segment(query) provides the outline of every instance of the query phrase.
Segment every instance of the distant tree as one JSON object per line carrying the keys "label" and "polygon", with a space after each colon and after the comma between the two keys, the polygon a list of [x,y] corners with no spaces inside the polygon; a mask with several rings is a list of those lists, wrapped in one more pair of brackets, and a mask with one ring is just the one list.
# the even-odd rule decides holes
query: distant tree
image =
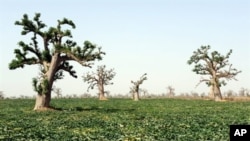
{"label": "distant tree", "polygon": [[190,97],[191,96],[195,98],[199,97],[199,94],[197,92],[191,91],[190,93]]}
{"label": "distant tree", "polygon": [[167,91],[167,95],[170,97],[172,97],[176,94],[174,93],[175,89],[171,86],[168,86],[167,89],[168,93]]}
{"label": "distant tree", "polygon": [[239,96],[250,96],[250,94],[249,90],[245,88],[241,88],[239,91]]}
{"label": "distant tree", "polygon": [[200,96],[201,98],[205,98],[206,96],[206,95],[203,91]]}
{"label": "distant tree", "polygon": [[0,99],[4,99],[4,95],[3,91],[0,91]]}
{"label": "distant tree", "polygon": [[147,97],[149,93],[147,89],[141,89],[140,87],[139,92],[142,93],[143,97]]}
{"label": "distant tree", "polygon": [[61,88],[57,88],[55,87],[54,86],[53,91],[56,95],[57,98],[61,98],[62,96],[62,92]]}
{"label": "distant tree", "polygon": [[208,46],[202,46],[196,51],[193,52],[193,54],[188,61],[189,66],[190,65],[194,63],[195,65],[193,70],[196,74],[203,75],[207,75],[211,77],[206,79],[202,77],[200,81],[197,85],[197,87],[200,83],[205,82],[211,88],[210,91],[210,96],[213,96],[215,100],[221,100],[222,98],[220,88],[222,85],[226,85],[226,84],[225,80],[229,80],[233,79],[236,80],[235,76],[241,72],[234,68],[232,68],[232,64],[229,63],[229,58],[232,52],[232,50],[229,51],[225,56],[216,51],[212,51],[210,55],[208,51],[210,48],[209,44]]}
{"label": "distant tree", "polygon": [[79,96],[82,98],[90,98],[91,96],[91,94],[90,94],[86,92],[81,95]]}
{"label": "distant tree", "polygon": [[146,78],[147,73],[146,73],[142,75],[138,81],[131,81],[131,82],[133,85],[130,90],[130,92],[131,92],[133,96],[133,100],[136,101],[140,100],[139,99],[139,91],[140,87],[139,89],[140,85],[144,82],[143,81],[147,80],[147,76]]}
{"label": "distant tree", "polygon": [[[40,65],[40,76],[33,79],[33,85],[34,89],[38,94],[35,105],[34,110],[45,108],[49,108],[51,99],[51,92],[54,80],[63,79],[63,72],[65,71],[69,73],[72,77],[77,77],[76,73],[73,69],[73,66],[68,62],[73,61],[77,62],[83,66],[88,67],[92,67],[90,61],[101,60],[104,53],[101,50],[101,48],[97,48],[97,46],[86,40],[81,48],[75,41],[71,40],[72,36],[70,29],[63,30],[61,27],[65,25],[69,27],[75,28],[75,25],[72,21],[65,18],[57,21],[57,26],[53,27],[45,28],[46,26],[40,19],[40,13],[36,13],[33,19],[29,19],[28,15],[24,14],[22,19],[20,21],[16,21],[15,25],[21,26],[23,29],[20,35],[25,35],[29,34],[32,36],[30,44],[23,41],[21,41],[17,44],[22,48],[20,49],[15,49],[14,52],[16,57],[9,65],[9,69],[14,70],[12,69],[22,68],[26,65]],[[37,42],[42,41],[39,43]]]}
{"label": "distant tree", "polygon": [[101,66],[98,66],[97,71],[98,72],[94,72],[90,73],[89,72],[85,75],[83,77],[84,82],[87,82],[89,84],[88,91],[90,87],[92,89],[96,86],[97,86],[99,91],[98,96],[99,94],[99,100],[107,100],[106,96],[105,98],[105,93],[109,92],[104,90],[104,85],[111,85],[114,83],[110,82],[114,77],[117,74],[114,71],[114,69],[106,70],[106,66],[104,65]]}
{"label": "distant tree", "polygon": [[78,97],[77,94],[72,94],[73,99],[74,98],[77,98]]}
{"label": "distant tree", "polygon": [[228,97],[231,97],[236,96],[236,95],[233,90],[230,90],[226,91],[224,95]]}

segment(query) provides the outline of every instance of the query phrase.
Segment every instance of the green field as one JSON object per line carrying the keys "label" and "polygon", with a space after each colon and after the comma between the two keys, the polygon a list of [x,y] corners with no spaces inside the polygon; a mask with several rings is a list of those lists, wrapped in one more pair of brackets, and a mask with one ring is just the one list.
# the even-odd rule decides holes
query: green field
{"label": "green field", "polygon": [[149,99],[136,102],[129,99],[111,99],[107,101],[99,101],[96,99],[52,99],[52,106],[57,107],[58,111],[44,111],[40,112],[32,110],[35,100],[29,99],[17,99],[13,100],[0,100],[0,140],[49,140],[53,141],[66,140],[70,141],[75,140],[95,140],[102,141],[118,140],[122,141],[127,140],[163,140],[161,141],[172,140],[195,141],[210,140],[218,141],[225,140],[229,140],[229,125],[234,124],[250,124],[250,102],[219,102],[200,100],[163,99]]}

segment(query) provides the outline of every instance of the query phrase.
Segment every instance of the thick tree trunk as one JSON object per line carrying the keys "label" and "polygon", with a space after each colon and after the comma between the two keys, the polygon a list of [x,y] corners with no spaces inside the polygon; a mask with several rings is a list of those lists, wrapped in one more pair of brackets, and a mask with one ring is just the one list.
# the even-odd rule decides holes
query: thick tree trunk
{"label": "thick tree trunk", "polygon": [[37,110],[45,107],[45,103],[46,99],[45,101],[45,95],[42,95],[38,94],[36,98],[36,101],[35,105],[34,110]]}
{"label": "thick tree trunk", "polygon": [[209,98],[214,99],[214,89],[212,85],[210,87]]}
{"label": "thick tree trunk", "polygon": [[134,90],[133,97],[134,102],[135,101],[139,101],[139,85],[136,85]]}
{"label": "thick tree trunk", "polygon": [[53,79],[49,79],[47,87],[46,84],[43,83],[41,84],[44,89],[46,89],[46,91],[42,91],[44,92],[42,94],[38,94],[36,98],[36,102],[35,105],[34,110],[38,110],[42,109],[51,108],[50,106],[51,96],[51,92],[53,83]]}
{"label": "thick tree trunk", "polygon": [[107,99],[104,94],[104,88],[102,84],[98,84],[99,94],[99,100],[107,100]]}
{"label": "thick tree trunk", "polygon": [[42,95],[38,94],[36,98],[36,102],[35,105],[34,110],[40,110],[48,108],[50,108],[51,95],[50,94],[46,95]]}
{"label": "thick tree trunk", "polygon": [[215,82],[215,84],[211,85],[210,88],[210,92],[209,97],[214,99],[216,101],[221,101],[222,99],[222,97],[219,85]]}
{"label": "thick tree trunk", "polygon": [[54,82],[51,82],[50,84],[49,82],[49,87],[47,88],[47,92],[43,94],[38,94],[36,98],[36,101],[35,105],[34,110],[41,110],[51,108],[50,106],[51,96],[51,92],[52,84]]}
{"label": "thick tree trunk", "polygon": [[[34,110],[38,110],[42,109],[51,108],[50,106],[51,96],[51,92],[54,80],[54,76],[57,70],[57,69],[59,62],[59,54],[57,53],[52,57],[51,63],[50,63],[48,68],[47,65],[49,64],[45,63],[44,64],[44,68],[46,68],[46,72],[43,77],[44,77],[41,83],[43,89],[42,94],[38,94],[36,98],[36,102],[35,105]],[[44,82],[47,81],[46,83]]]}
{"label": "thick tree trunk", "polygon": [[139,92],[135,92],[133,97],[134,99],[134,101],[139,101]]}
{"label": "thick tree trunk", "polygon": [[214,88],[214,100],[217,101],[221,101],[222,99],[222,97],[219,85],[215,85]]}
{"label": "thick tree trunk", "polygon": [[214,70],[213,75],[213,76],[210,82],[211,82],[211,87],[213,88],[210,88],[210,92],[212,90],[215,102],[216,101],[221,101],[222,99],[221,90],[220,92],[220,87],[218,79],[216,75],[216,73]]}

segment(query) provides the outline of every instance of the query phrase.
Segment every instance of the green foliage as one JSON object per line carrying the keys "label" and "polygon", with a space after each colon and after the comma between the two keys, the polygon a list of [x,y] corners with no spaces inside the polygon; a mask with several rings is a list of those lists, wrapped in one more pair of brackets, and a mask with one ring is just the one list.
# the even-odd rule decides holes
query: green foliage
{"label": "green foliage", "polygon": [[52,56],[53,55],[51,55],[49,50],[45,50],[42,52],[41,59],[47,62],[51,62]]}
{"label": "green foliage", "polygon": [[34,100],[15,100],[2,100],[0,103],[0,140],[82,140],[89,141],[94,140],[113,141],[134,140],[155,140],[160,141],[173,140],[207,140],[212,141],[225,140],[229,140],[229,125],[234,124],[250,124],[250,102],[232,102],[220,103],[211,101],[195,100],[162,99],[142,100],[136,103],[128,99],[112,99],[108,101],[99,101],[96,99],[55,99],[52,104],[54,107],[63,107],[57,111],[38,112],[34,111],[30,108],[33,104]]}
{"label": "green foliage", "polygon": [[46,79],[39,80],[42,82],[37,82],[40,81],[36,78],[33,78],[32,82],[34,91],[36,91],[39,95],[43,94],[47,94],[49,89],[49,81]]}
{"label": "green foliage", "polygon": [[[194,50],[193,54],[187,62],[189,65],[194,64],[194,67],[192,71],[200,75],[207,75],[211,76],[210,79],[203,79],[199,82],[206,82],[206,83],[208,86],[213,85],[218,85],[219,87],[223,85],[226,85],[226,82],[223,78],[227,80],[234,79],[237,74],[241,72],[234,68],[232,68],[232,64],[229,63],[229,58],[232,52],[232,50],[228,50],[230,51],[225,55],[221,55],[218,51],[212,51],[210,54],[209,51],[211,48],[209,45],[207,46],[202,46],[195,51]],[[212,79],[216,80],[215,84],[211,84],[211,80]]]}
{"label": "green foliage", "polygon": [[37,83],[39,83],[37,79],[38,78],[33,78],[32,82],[34,91],[35,91],[39,94],[43,93],[42,92],[42,88],[40,84]]}
{"label": "green foliage", "polygon": [[[100,50],[102,49],[93,44],[89,41],[85,41],[83,47],[78,46],[77,43],[70,39],[72,36],[70,29],[63,30],[62,27],[64,25],[68,25],[74,29],[76,27],[72,20],[64,18],[62,20],[58,20],[58,23],[56,27],[49,27],[47,30],[43,28],[47,27],[40,19],[41,13],[36,13],[33,19],[29,19],[28,15],[24,14],[22,19],[20,21],[16,21],[14,25],[22,26],[23,30],[21,31],[21,35],[25,35],[29,33],[33,33],[30,43],[25,43],[21,40],[18,44],[22,49],[15,49],[14,53],[16,54],[16,58],[9,64],[9,69],[15,69],[20,67],[22,68],[26,65],[38,64],[46,68],[42,62],[51,62],[52,56],[56,54],[62,58],[61,61],[73,60],[79,63],[84,66],[91,66],[87,62],[96,60],[100,60],[105,53]],[[38,47],[37,35],[43,40],[41,47]],[[34,57],[27,58],[27,53],[29,52],[33,53]],[[65,70],[62,67],[61,70]]]}
{"label": "green foliage", "polygon": [[[33,80],[33,84],[34,90],[40,94],[50,93],[50,87],[52,87],[54,81],[60,79],[64,78],[63,72],[68,72],[71,76],[77,78],[75,70],[73,70],[73,66],[69,64],[69,61],[73,61],[77,62],[83,66],[91,67],[92,63],[89,63],[96,60],[100,60],[105,53],[101,51],[101,48],[93,44],[89,41],[85,41],[83,47],[78,46],[77,43],[71,40],[72,36],[70,29],[65,29],[61,28],[66,25],[74,29],[76,27],[72,20],[64,18],[62,20],[58,20],[57,26],[45,28],[46,26],[40,19],[41,13],[35,13],[34,19],[30,19],[27,14],[24,14],[22,19],[20,21],[16,21],[15,24],[22,27],[21,35],[31,34],[31,43],[26,43],[21,40],[18,44],[20,49],[14,49],[15,58],[9,64],[9,69],[14,70],[12,69],[22,68],[26,65],[40,65],[40,73],[43,80],[39,80],[40,81],[38,84],[38,80]],[[38,44],[38,36],[41,40],[41,44]],[[53,62],[51,61],[53,57]],[[52,82],[47,82],[49,80]],[[52,78],[45,78],[50,77]]]}

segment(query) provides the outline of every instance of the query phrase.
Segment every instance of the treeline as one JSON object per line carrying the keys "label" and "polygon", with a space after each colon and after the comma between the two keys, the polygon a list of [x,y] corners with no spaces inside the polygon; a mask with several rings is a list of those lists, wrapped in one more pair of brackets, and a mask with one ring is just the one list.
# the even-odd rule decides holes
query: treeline
{"label": "treeline", "polygon": [[[144,89],[140,89],[140,98],[143,99],[165,98],[172,98],[201,99],[212,99],[210,100],[214,99],[210,97],[209,98],[208,93],[199,93],[194,91],[181,93],[177,94],[174,92],[175,90],[173,87],[169,86],[167,87],[167,91],[166,93],[162,93],[156,94],[148,92],[148,90]],[[250,89],[245,88],[241,88],[238,92],[232,90],[228,90],[224,92],[223,93],[223,99],[228,100],[250,100]],[[56,88],[55,92],[54,90],[55,95],[52,97],[56,99],[62,98],[66,99],[77,98],[98,98],[99,96],[99,94],[92,94],[87,92],[82,94],[63,94],[60,88]],[[120,93],[116,93],[112,94],[108,91],[106,91],[106,97],[110,99],[111,98],[118,98],[131,99],[133,98],[133,94],[131,93],[122,94]],[[0,93],[0,99],[35,99],[36,97],[36,95],[32,96],[29,96],[21,95],[17,97],[16,96],[8,97],[4,97],[4,94],[2,90]]]}

